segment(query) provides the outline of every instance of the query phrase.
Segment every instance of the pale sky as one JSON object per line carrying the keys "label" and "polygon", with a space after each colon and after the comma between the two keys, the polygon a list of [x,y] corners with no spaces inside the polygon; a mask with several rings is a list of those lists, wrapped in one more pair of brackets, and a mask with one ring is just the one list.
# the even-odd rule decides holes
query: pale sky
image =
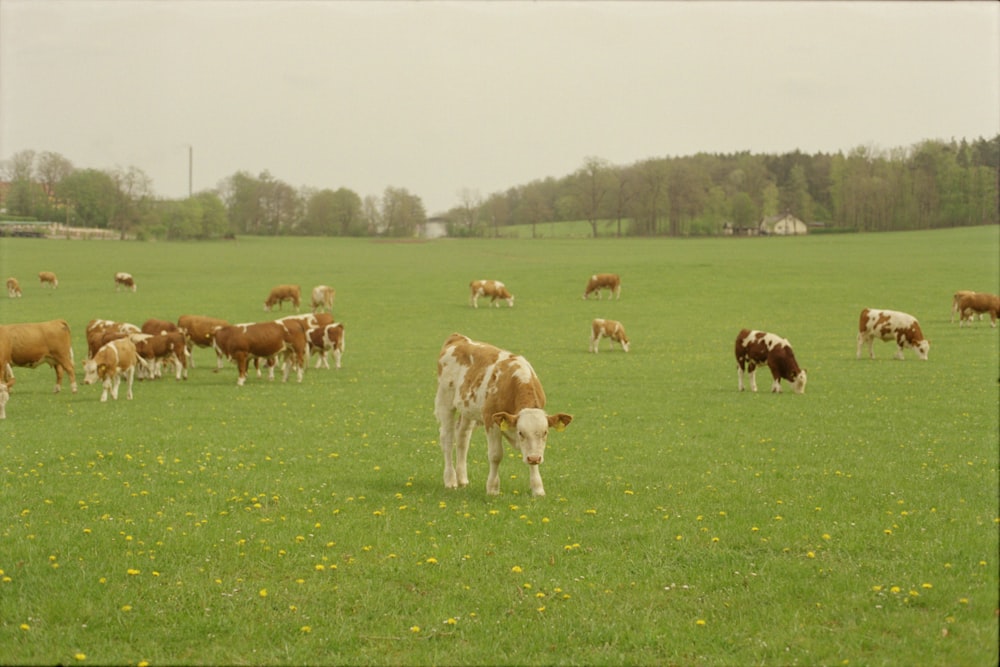
{"label": "pale sky", "polygon": [[293,187],[350,188],[365,198],[393,185],[420,197],[430,215],[457,205],[463,188],[484,196],[539,178],[571,174],[591,155],[622,166],[647,158],[710,152],[846,152],[857,146],[908,147],[925,139],[993,138],[1000,130],[1000,4],[993,2],[510,2],[186,1],[0,0],[0,161],[23,149],[58,152],[79,168],[138,167],[151,177],[157,195],[174,198],[188,195],[188,150],[194,147],[193,190],[211,189],[238,170],[257,176],[264,170]]}

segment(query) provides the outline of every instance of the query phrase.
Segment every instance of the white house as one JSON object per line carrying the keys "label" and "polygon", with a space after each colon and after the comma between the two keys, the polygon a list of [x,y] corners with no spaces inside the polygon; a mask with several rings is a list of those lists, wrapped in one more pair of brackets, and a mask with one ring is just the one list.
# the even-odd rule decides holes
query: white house
{"label": "white house", "polygon": [[760,233],[763,235],[804,235],[808,233],[808,228],[807,224],[790,213],[786,213],[782,215],[772,216],[764,219],[759,226]]}

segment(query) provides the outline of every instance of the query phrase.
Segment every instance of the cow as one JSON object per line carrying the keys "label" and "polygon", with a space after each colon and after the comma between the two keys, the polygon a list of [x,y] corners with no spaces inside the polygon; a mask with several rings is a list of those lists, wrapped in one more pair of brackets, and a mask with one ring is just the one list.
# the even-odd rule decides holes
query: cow
{"label": "cow", "polygon": [[756,330],[742,329],[736,338],[735,345],[735,352],[738,368],[738,391],[744,391],[744,371],[749,374],[751,392],[757,392],[755,373],[757,366],[767,365],[771,371],[773,379],[771,393],[781,393],[781,379],[785,380],[792,384],[795,393],[800,394],[804,393],[807,380],[806,371],[798,366],[792,347],[787,340],[775,334]]}
{"label": "cow", "polygon": [[344,324],[340,323],[332,323],[309,331],[309,342],[310,354],[318,354],[315,368],[323,367],[330,370],[328,354],[332,350],[336,369],[341,369],[341,359],[345,346]]}
{"label": "cow", "polygon": [[195,315],[183,315],[178,318],[177,327],[185,335],[187,342],[187,353],[189,367],[194,368],[193,346],[205,348],[211,347],[216,352],[217,358],[216,372],[223,368],[223,357],[214,346],[214,334],[220,328],[231,324],[226,320],[214,317]]}
{"label": "cow", "polygon": [[332,287],[325,285],[318,285],[313,288],[311,292],[311,307],[313,312],[316,313],[324,310],[331,314],[336,294],[336,290]]}
{"label": "cow", "polygon": [[103,388],[100,401],[107,402],[109,392],[114,401],[118,399],[119,388],[122,377],[127,378],[127,400],[133,400],[133,385],[136,368],[140,361],[135,344],[132,340],[133,336],[141,338],[145,334],[135,334],[130,336],[113,340],[101,347],[92,359],[86,361],[84,365],[85,375],[83,382],[88,385],[101,381]]}
{"label": "cow", "polygon": [[974,293],[962,295],[958,303],[959,308],[960,318],[959,325],[963,327],[963,322],[967,319],[971,327],[976,313],[982,318],[984,313],[989,313],[991,320],[991,327],[996,327],[997,318],[1000,317],[1000,296],[987,293]]}
{"label": "cow", "polygon": [[[954,322],[954,318],[956,314],[960,313],[959,307],[959,303],[962,297],[968,295],[973,295],[977,292],[970,290],[958,290],[953,295],[951,314],[950,322]],[[980,313],[980,319],[982,319],[982,315]],[[961,321],[961,315],[960,317],[960,323]]]}
{"label": "cow", "polygon": [[154,334],[176,331],[180,331],[178,325],[168,320],[150,318],[143,323],[140,328],[141,333]]}
{"label": "cow", "polygon": [[58,287],[58,279],[55,273],[48,271],[41,271],[38,275],[40,283],[43,287],[50,286],[54,289]]}
{"label": "cow", "polygon": [[264,309],[266,312],[271,310],[276,304],[280,310],[284,301],[291,301],[298,313],[300,305],[300,287],[297,285],[279,285],[272,288],[264,304]]}
{"label": "cow", "polygon": [[13,277],[9,277],[6,282],[7,289],[9,298],[18,298],[22,297],[22,293],[20,285],[18,280]]}
{"label": "cow", "polygon": [[478,308],[478,299],[485,296],[490,298],[490,305],[500,306],[499,300],[505,300],[510,308],[514,306],[514,297],[508,290],[503,282],[495,280],[474,280],[470,282],[470,303],[473,307]]}
{"label": "cow", "polygon": [[160,365],[164,363],[173,364],[175,371],[175,380],[188,379],[186,338],[179,330],[172,331],[162,331],[158,333],[146,333],[132,336],[138,355],[145,363],[141,367],[152,379],[161,376]]}
{"label": "cow", "polygon": [[43,363],[47,363],[55,369],[56,376],[55,393],[61,392],[63,373],[68,375],[72,392],[77,393],[77,386],[70,328],[67,322],[61,318],[47,322],[0,325],[0,368],[6,371],[11,367],[24,367],[33,368]]}
{"label": "cow", "polygon": [[894,340],[897,345],[896,359],[903,359],[904,348],[912,348],[921,360],[927,360],[930,344],[924,337],[918,322],[914,317],[906,313],[896,311],[864,308],[861,312],[859,320],[859,332],[857,338],[857,358],[861,358],[863,344],[867,344],[870,358],[874,359],[873,348],[873,341],[878,338],[884,341]]}
{"label": "cow", "polygon": [[590,351],[594,353],[598,353],[599,342],[602,337],[608,337],[609,341],[609,348],[613,350],[614,342],[618,342],[621,346],[624,352],[628,352],[630,343],[624,328],[620,321],[597,318],[592,320],[591,326]]}
{"label": "cow", "polygon": [[306,344],[303,326],[296,321],[285,322],[277,321],[238,324],[221,327],[215,332],[214,345],[217,352],[232,360],[237,365],[239,374],[237,382],[237,386],[243,386],[246,380],[250,359],[266,359],[269,367],[269,379],[274,379],[274,364],[279,354],[284,357],[283,373],[283,381],[287,381],[289,373],[289,364],[296,369],[299,383],[303,378],[303,368]]}
{"label": "cow", "polygon": [[114,277],[115,285],[115,291],[119,291],[119,289],[123,287],[132,291],[135,292],[137,288],[134,278],[131,274],[124,272],[117,272]]}
{"label": "cow", "polygon": [[609,297],[620,298],[621,284],[619,275],[609,273],[593,274],[589,279],[582,298],[587,300],[592,293],[597,293],[598,299],[602,298],[602,289],[609,289]]}
{"label": "cow", "polygon": [[140,333],[140,328],[133,324],[129,323],[103,319],[92,319],[88,324],[85,331],[85,336],[88,350],[87,359],[91,359],[102,346],[112,340],[125,337],[131,334]]}
{"label": "cow", "polygon": [[444,484],[447,489],[468,486],[467,458],[471,435],[476,426],[482,424],[486,430],[490,468],[486,486],[487,495],[498,495],[500,491],[499,466],[503,458],[503,435],[510,445],[521,452],[522,461],[528,465],[531,492],[535,496],[546,495],[538,467],[542,464],[549,429],[563,430],[574,418],[566,413],[548,414],[544,410],[546,397],[538,378],[529,362],[523,357],[482,342],[477,342],[455,332],[444,343],[438,358],[437,368],[438,384],[435,402],[435,414],[440,426],[440,442],[444,458]]}

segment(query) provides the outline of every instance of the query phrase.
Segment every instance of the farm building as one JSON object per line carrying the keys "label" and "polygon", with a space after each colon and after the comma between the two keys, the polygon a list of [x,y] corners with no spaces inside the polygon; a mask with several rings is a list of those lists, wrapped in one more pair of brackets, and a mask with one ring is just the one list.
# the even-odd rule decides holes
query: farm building
{"label": "farm building", "polygon": [[764,219],[759,226],[760,234],[765,235],[803,235],[808,233],[808,229],[807,224],[790,213],[786,213],[782,215],[772,216]]}

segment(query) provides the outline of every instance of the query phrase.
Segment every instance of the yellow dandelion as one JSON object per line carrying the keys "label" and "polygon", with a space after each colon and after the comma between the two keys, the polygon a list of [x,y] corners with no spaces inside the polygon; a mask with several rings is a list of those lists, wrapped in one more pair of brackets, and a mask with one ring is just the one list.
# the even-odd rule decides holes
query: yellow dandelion
{"label": "yellow dandelion", "polygon": [[806,555],[808,559],[809,558],[811,559],[815,558],[815,553],[812,551],[808,551]]}
{"label": "yellow dandelion", "polygon": [[900,587],[898,586],[893,586],[889,589],[891,593],[896,594],[900,593],[901,591]]}
{"label": "yellow dandelion", "polygon": [[22,631],[26,631],[30,630],[30,625],[29,625],[25,623],[21,623],[19,627]]}
{"label": "yellow dandelion", "polygon": [[698,626],[704,626],[706,625],[706,621],[703,619],[699,619],[695,621],[695,624]]}
{"label": "yellow dandelion", "polygon": [[419,633],[421,630],[420,626],[414,625],[409,628],[410,632],[415,633]]}
{"label": "yellow dandelion", "polygon": [[536,611],[540,613],[544,612],[546,609],[546,607],[545,606],[541,606],[537,608]]}
{"label": "yellow dandelion", "polygon": [[892,534],[892,530],[890,529],[884,529],[884,531],[883,531],[885,535],[890,535]]}
{"label": "yellow dandelion", "polygon": [[872,591],[876,592],[880,592],[883,590],[883,586],[879,585],[873,585],[872,587]]}
{"label": "yellow dandelion", "polygon": [[450,617],[444,621],[444,624],[453,626],[457,624],[457,620],[453,617]]}
{"label": "yellow dandelion", "polygon": [[81,652],[76,652],[78,653],[74,654],[74,658],[78,661],[82,661],[86,660],[86,656],[85,654]]}
{"label": "yellow dandelion", "polygon": [[930,583],[924,583],[920,586],[924,589],[929,589],[933,588],[932,584]]}
{"label": "yellow dandelion", "polygon": [[300,628],[300,632],[303,633],[310,633],[312,629],[310,626],[306,625]]}
{"label": "yellow dandelion", "polygon": [[268,593],[267,589],[265,587],[264,589],[260,589],[259,594],[259,596],[263,598],[267,597]]}
{"label": "yellow dandelion", "polygon": [[141,571],[137,569],[129,568],[126,573],[130,576],[136,576],[142,573],[141,572]]}
{"label": "yellow dandelion", "polygon": [[436,558],[432,557],[430,557],[426,559],[426,562],[429,564],[435,564],[438,562]]}
{"label": "yellow dandelion", "polygon": [[959,601],[960,604],[967,605],[969,602],[968,598],[960,598]]}
{"label": "yellow dandelion", "polygon": [[511,572],[516,573],[520,573],[523,571],[521,567],[516,565],[511,568]]}
{"label": "yellow dandelion", "polygon": [[129,612],[132,610],[132,606],[128,604],[121,606],[121,611],[124,612]]}
{"label": "yellow dandelion", "polygon": [[830,540],[831,538],[831,537],[828,533],[824,533],[821,537],[825,540]]}
{"label": "yellow dandelion", "polygon": [[326,569],[325,565],[320,563],[321,564],[316,564],[314,567],[316,571],[323,571]]}

